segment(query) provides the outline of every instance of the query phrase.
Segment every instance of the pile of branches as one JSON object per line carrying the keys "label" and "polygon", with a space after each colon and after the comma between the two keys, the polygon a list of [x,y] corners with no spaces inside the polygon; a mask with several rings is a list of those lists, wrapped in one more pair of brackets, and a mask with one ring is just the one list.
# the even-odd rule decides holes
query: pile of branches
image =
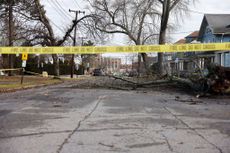
{"label": "pile of branches", "polygon": [[160,79],[152,81],[145,82],[131,81],[130,79],[113,76],[108,76],[116,79],[121,80],[133,85],[133,88],[145,87],[155,85],[174,85],[182,87],[188,88],[193,92],[200,96],[208,94],[230,94],[230,68],[223,67],[215,65],[209,65],[205,71],[200,70],[200,74],[196,74],[195,78],[192,73],[190,76],[192,77],[186,78],[181,78],[179,77],[166,75]]}
{"label": "pile of branches", "polygon": [[230,93],[230,68],[228,67],[223,67],[214,65],[210,65],[208,68],[208,75],[204,78],[206,78],[206,81],[209,86],[209,92],[224,94],[225,93]]}

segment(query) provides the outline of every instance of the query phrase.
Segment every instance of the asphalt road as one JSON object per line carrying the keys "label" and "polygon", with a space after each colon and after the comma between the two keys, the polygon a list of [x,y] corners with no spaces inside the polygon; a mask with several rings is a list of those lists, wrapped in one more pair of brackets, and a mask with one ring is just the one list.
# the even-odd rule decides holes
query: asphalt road
{"label": "asphalt road", "polygon": [[230,100],[226,98],[220,99],[195,99],[191,96],[173,91],[126,91],[99,89],[82,89],[72,88],[72,83],[52,86],[10,93],[0,94],[0,153],[108,153],[112,152],[137,153],[230,153]]}

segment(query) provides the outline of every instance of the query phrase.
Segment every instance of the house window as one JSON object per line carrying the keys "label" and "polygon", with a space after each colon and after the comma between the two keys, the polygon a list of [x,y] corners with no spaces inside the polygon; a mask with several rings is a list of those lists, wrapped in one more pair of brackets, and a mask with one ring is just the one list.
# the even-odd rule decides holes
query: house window
{"label": "house window", "polygon": [[226,52],[225,54],[224,52],[224,66],[226,67],[230,67],[230,52]]}
{"label": "house window", "polygon": [[205,62],[205,58],[200,58],[199,61],[199,65],[202,70],[204,67]]}

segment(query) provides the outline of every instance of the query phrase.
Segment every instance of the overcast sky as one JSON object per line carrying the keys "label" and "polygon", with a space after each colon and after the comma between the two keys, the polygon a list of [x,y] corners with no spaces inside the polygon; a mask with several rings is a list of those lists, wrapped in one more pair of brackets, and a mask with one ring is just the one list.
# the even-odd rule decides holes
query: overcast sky
{"label": "overcast sky", "polygon": [[[204,13],[214,14],[218,13],[219,14],[230,14],[230,0],[199,0],[199,1],[195,3],[195,6],[191,5],[190,10],[190,16],[188,16],[184,17],[184,19],[183,23],[181,23],[180,27],[178,26],[177,30],[173,32],[173,38],[172,42],[176,42],[179,39],[183,38],[187,35],[192,31],[199,30],[200,26]],[[66,23],[68,25],[74,17],[74,14],[68,12],[69,9],[82,10],[84,10],[85,6],[83,4],[82,0],[42,0],[42,4],[44,4],[47,11],[47,14],[50,19],[51,20],[55,30],[56,35],[63,35],[63,31],[66,27]],[[109,44],[116,45],[124,45],[125,41],[120,37],[116,37],[112,43]],[[83,36],[85,35],[78,32],[78,35]]]}

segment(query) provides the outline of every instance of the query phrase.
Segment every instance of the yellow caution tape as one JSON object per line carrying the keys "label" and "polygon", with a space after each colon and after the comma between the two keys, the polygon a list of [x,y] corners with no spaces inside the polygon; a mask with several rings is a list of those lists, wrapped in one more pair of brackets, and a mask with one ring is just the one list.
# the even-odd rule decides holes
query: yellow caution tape
{"label": "yellow caution tape", "polygon": [[20,54],[24,53],[33,54],[91,54],[112,53],[143,53],[164,52],[200,52],[205,51],[230,50],[230,43],[209,43],[207,44],[189,44],[167,45],[150,45],[128,46],[100,46],[102,47],[94,46],[87,46],[79,47],[81,46],[71,47],[0,47],[0,54]]}

